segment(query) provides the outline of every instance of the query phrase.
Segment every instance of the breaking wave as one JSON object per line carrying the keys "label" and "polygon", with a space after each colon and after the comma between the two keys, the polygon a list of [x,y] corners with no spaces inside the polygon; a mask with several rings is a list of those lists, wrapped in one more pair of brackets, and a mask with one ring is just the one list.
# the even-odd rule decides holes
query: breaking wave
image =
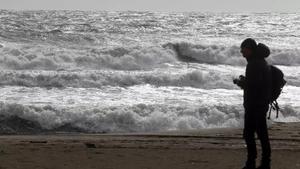
{"label": "breaking wave", "polygon": [[[102,69],[129,70],[149,70],[155,68],[164,66],[167,64],[178,62],[189,62],[210,64],[217,65],[221,64],[223,65],[242,66],[246,65],[245,59],[241,57],[238,46],[232,46],[230,47],[214,45],[210,45],[192,44],[183,42],[181,43],[168,43],[161,46],[143,47],[115,47],[111,49],[84,48],[78,49],[57,49],[57,47],[44,45],[36,46],[15,46],[11,45],[0,48],[0,64],[3,68],[19,70],[49,70],[72,69],[84,68],[85,69],[93,69],[97,70]],[[274,49],[268,59],[273,64],[292,66],[300,66],[300,52],[298,49],[290,50]]]}
{"label": "breaking wave", "polygon": [[[173,49],[176,52],[178,59],[183,61],[190,62],[202,63],[213,64],[222,64],[236,66],[242,66],[246,65],[245,59],[241,56],[240,51],[240,46],[231,46],[229,47],[216,45],[212,45],[192,44],[183,42],[181,43],[168,43],[162,46]],[[290,66],[300,66],[300,49],[273,49],[268,59],[271,64]]]}
{"label": "breaking wave", "polygon": [[87,109],[73,108],[61,109],[50,106],[39,107],[14,104],[8,104],[0,103],[0,118],[1,124],[0,133],[21,132],[59,131],[94,132],[145,132],[158,131],[175,130],[196,129],[214,127],[239,127],[241,122],[240,108],[236,107],[210,107],[206,106],[192,107],[178,107],[140,104],[135,106],[127,107],[114,107]]}
{"label": "breaking wave", "polygon": [[237,87],[232,82],[231,75],[221,75],[217,72],[211,72],[196,70],[180,73],[165,72],[158,70],[156,71],[129,71],[131,72],[123,71],[80,71],[82,72],[75,71],[71,72],[65,71],[0,71],[0,85],[5,86],[23,86],[30,87],[63,88],[67,87],[84,88],[100,88],[104,86],[119,86],[124,87],[144,84],[148,84],[156,86],[172,86],[185,87],[183,86],[191,87],[209,89],[221,88],[228,89],[233,89]]}
{"label": "breaking wave", "polygon": [[89,48],[80,50],[76,50],[67,49],[59,51],[54,51],[58,49],[47,49],[47,46],[31,47],[6,47],[0,50],[0,65],[6,69],[25,70],[47,70],[70,69],[76,69],[80,68],[91,69],[105,69],[128,70],[139,70],[150,69],[154,67],[158,67],[165,63],[171,63],[177,61],[174,57],[174,51],[163,49],[159,47],[153,47],[138,49],[133,49],[117,48],[109,50],[93,49]]}
{"label": "breaking wave", "polygon": [[[243,119],[243,109],[241,105],[233,106],[216,106],[212,107],[203,105],[192,107],[179,107],[139,104],[135,106],[127,107],[114,107],[87,109],[74,108],[62,109],[56,108],[49,105],[43,107],[27,106],[16,104],[8,104],[0,103],[0,119],[1,123],[0,128],[0,133],[16,133],[25,132],[29,133],[46,132],[55,132],[59,131],[72,132],[89,132],[93,133],[112,132],[148,132],[174,130],[182,130],[208,128],[225,127],[241,127]],[[299,121],[300,112],[290,106],[284,106],[283,109],[284,114],[280,115],[279,121]]]}

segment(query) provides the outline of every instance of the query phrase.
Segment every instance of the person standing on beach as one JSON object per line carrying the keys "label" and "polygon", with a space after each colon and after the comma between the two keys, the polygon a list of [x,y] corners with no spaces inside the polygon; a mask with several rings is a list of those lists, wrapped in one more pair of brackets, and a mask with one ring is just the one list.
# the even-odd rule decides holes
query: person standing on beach
{"label": "person standing on beach", "polygon": [[270,52],[269,48],[263,44],[257,44],[254,39],[249,38],[244,40],[241,44],[241,52],[243,56],[247,61],[246,72],[245,76],[240,75],[239,79],[234,79],[234,83],[241,87],[244,91],[244,106],[245,110],[244,123],[244,127],[243,136],[245,140],[247,147],[247,160],[244,169],[256,169],[256,163],[257,152],[255,138],[255,134],[256,132],[261,144],[262,150],[262,154],[261,165],[257,169],[270,169],[271,154],[271,150],[268,133],[266,116],[269,109],[269,103],[271,96],[271,71],[269,66],[265,58],[269,56]]}

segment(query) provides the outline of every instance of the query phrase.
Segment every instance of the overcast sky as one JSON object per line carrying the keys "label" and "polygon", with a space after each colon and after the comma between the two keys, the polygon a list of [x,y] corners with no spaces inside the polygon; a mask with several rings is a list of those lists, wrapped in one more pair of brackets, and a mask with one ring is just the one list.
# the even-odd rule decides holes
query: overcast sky
{"label": "overcast sky", "polygon": [[23,10],[30,9],[68,9],[75,10],[73,9],[84,10],[93,10],[122,11],[126,10],[147,11],[199,11],[205,12],[209,11],[214,12],[280,12],[300,12],[300,0],[0,0],[0,9],[19,9]]}

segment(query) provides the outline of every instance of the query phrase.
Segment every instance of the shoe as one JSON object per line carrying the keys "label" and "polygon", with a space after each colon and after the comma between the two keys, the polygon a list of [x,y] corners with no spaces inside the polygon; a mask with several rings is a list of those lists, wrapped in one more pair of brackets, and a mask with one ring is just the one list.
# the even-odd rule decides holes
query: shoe
{"label": "shoe", "polygon": [[246,164],[242,169],[256,169],[256,168],[255,165],[256,167],[255,162],[251,162],[247,161]]}
{"label": "shoe", "polygon": [[257,169],[270,169],[271,168],[270,165],[270,160],[263,160],[262,159],[261,164]]}
{"label": "shoe", "polygon": [[271,169],[270,166],[271,165],[261,165],[256,169]]}

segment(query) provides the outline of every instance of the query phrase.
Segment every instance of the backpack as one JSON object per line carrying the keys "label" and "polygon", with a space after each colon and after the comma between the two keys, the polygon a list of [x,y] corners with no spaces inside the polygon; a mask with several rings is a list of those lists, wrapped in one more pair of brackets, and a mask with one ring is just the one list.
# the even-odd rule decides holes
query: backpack
{"label": "backpack", "polygon": [[286,83],[286,80],[284,79],[284,75],[282,71],[278,68],[273,65],[270,66],[271,74],[271,92],[270,103],[270,107],[268,119],[270,119],[271,113],[271,109],[276,110],[276,118],[278,118],[279,108],[277,100],[281,93],[283,88]]}

